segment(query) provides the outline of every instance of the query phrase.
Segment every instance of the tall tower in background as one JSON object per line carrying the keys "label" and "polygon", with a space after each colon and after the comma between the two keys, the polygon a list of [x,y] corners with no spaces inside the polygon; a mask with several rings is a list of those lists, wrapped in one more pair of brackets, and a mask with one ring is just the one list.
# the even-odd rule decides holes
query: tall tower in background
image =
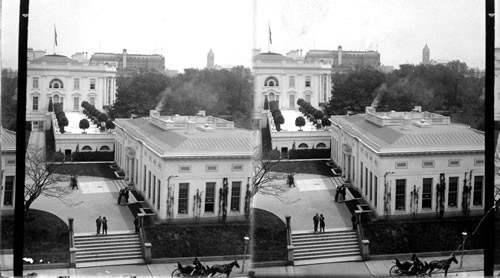
{"label": "tall tower in background", "polygon": [[214,68],[214,54],[212,50],[211,48],[207,56],[207,68],[210,69]]}
{"label": "tall tower in background", "polygon": [[428,46],[427,47],[427,43],[423,49],[422,64],[426,65],[430,63],[430,50]]}

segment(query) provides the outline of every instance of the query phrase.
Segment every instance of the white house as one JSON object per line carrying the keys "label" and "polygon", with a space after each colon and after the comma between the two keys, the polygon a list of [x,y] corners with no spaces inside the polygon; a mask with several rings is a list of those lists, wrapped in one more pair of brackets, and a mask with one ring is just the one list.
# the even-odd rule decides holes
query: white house
{"label": "white house", "polygon": [[2,129],[1,132],[1,154],[0,159],[3,159],[1,164],[2,168],[0,172],[2,176],[2,180],[0,194],[0,207],[2,211],[9,211],[13,212],[14,208],[15,201],[15,197],[16,167],[16,133],[10,130]]}
{"label": "white house", "polygon": [[62,103],[64,111],[82,111],[81,102],[87,101],[101,111],[103,107],[111,105],[115,102],[116,94],[116,67],[103,64],[90,64],[87,62],[80,62],[61,55],[38,55],[28,61],[27,82],[27,96],[26,121],[31,123],[33,129],[48,129],[51,118],[47,113],[50,99],[54,103]]}
{"label": "white house", "polygon": [[[483,214],[484,201],[485,149],[484,145],[485,139],[484,133],[462,124],[451,123],[449,117],[427,112],[421,112],[419,106],[409,112],[377,112],[373,107],[366,107],[366,113],[350,116],[335,116],[331,118],[332,124],[331,132],[332,140],[332,159],[342,170],[342,174],[360,192],[378,216],[405,217],[411,215],[434,215],[443,205],[444,215],[460,215],[465,206],[471,214]],[[470,194],[463,193],[470,190]]]}
{"label": "white house", "polygon": [[227,198],[226,202],[227,217],[242,216],[245,212],[247,186],[252,174],[252,161],[254,150],[253,131],[235,128],[233,122],[209,116],[160,116],[158,112],[151,110],[149,118],[125,119],[116,119],[115,162],[125,171],[127,180],[135,185],[136,190],[140,191],[161,221],[172,219],[215,218],[222,214],[224,194],[220,191],[226,186]]}

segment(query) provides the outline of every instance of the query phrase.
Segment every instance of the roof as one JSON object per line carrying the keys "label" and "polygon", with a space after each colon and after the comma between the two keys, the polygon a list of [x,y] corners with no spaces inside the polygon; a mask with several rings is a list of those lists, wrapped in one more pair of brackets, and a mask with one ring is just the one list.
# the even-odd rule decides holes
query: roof
{"label": "roof", "polygon": [[46,55],[36,59],[31,62],[34,63],[39,63],[43,62],[52,63],[65,63],[63,64],[70,63],[79,63],[78,61],[74,60],[62,55],[58,55],[54,54],[55,55]]}
{"label": "roof", "polygon": [[466,125],[453,123],[446,125],[432,125],[421,127],[410,125],[406,128],[399,126],[379,126],[365,119],[364,113],[351,116],[341,116],[333,117],[332,121],[342,126],[347,131],[360,137],[369,146],[375,150],[381,152],[396,152],[449,151],[467,150],[472,151],[484,151],[485,137],[483,133]]}
{"label": "roof", "polygon": [[265,53],[259,53],[259,54],[254,56],[254,60],[263,60],[276,61],[289,60],[293,60],[292,58],[284,56],[284,55],[277,53],[267,52]]}
{"label": "roof", "polygon": [[16,148],[16,133],[13,131],[12,131],[2,128],[1,133],[1,140],[2,150],[15,150]]}
{"label": "roof", "polygon": [[209,131],[202,131],[194,128],[187,132],[187,130],[164,130],[150,123],[148,118],[138,118],[136,119],[116,119],[114,123],[125,129],[131,135],[145,142],[145,144],[153,149],[158,153],[167,157],[184,156],[249,156],[253,154],[254,150],[252,131],[243,129],[216,129]]}

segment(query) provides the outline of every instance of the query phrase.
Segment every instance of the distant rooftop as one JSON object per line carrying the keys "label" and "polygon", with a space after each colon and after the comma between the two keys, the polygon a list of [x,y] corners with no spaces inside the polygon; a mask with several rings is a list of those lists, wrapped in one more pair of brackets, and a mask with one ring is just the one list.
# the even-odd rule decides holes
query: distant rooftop
{"label": "distant rooftop", "polygon": [[45,55],[39,58],[33,60],[32,63],[40,63],[44,62],[51,63],[65,63],[63,64],[70,63],[79,63],[78,61],[74,60],[62,55],[53,54],[51,55]]}
{"label": "distant rooftop", "polygon": [[1,132],[1,139],[2,151],[15,151],[16,149],[16,133],[13,131],[8,130],[0,127],[2,129]]}

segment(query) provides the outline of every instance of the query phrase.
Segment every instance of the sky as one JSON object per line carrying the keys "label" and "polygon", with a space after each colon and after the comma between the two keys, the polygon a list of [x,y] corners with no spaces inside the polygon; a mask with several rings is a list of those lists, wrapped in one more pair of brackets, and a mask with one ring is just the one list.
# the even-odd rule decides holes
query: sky
{"label": "sky", "polygon": [[[215,63],[219,65],[238,65],[251,66],[251,48],[285,54],[292,49],[302,49],[304,54],[311,49],[336,50],[340,44],[344,50],[379,50],[382,65],[395,66],[405,63],[419,64],[422,59],[422,50],[426,43],[429,47],[431,59],[459,60],[473,67],[484,68],[485,18],[484,0],[243,0],[144,0],[140,1],[124,0],[44,0],[30,2],[29,47],[38,50],[46,50],[49,55],[54,52],[54,26],[56,26],[58,43],[55,53],[70,56],[77,52],[104,52],[121,53],[125,47],[130,54],[163,54],[168,69],[201,68],[206,66],[207,54],[211,48],[215,55]],[[19,0],[10,0],[2,2],[2,51],[3,67],[17,68],[17,41]],[[272,43],[268,49],[269,29],[271,29]]]}
{"label": "sky", "polygon": [[394,67],[406,63],[417,64],[422,62],[422,50],[426,43],[430,49],[431,59],[460,60],[470,66],[484,69],[485,51],[485,5],[483,0],[349,0],[256,0],[255,31],[254,46],[264,52],[268,51],[269,26],[271,30],[272,43],[269,51],[284,54],[293,49],[302,49],[304,54],[311,49],[336,50],[340,44],[343,50],[378,50],[381,56],[381,64]]}
{"label": "sky", "polygon": [[[187,68],[205,68],[207,61],[207,54],[211,48],[215,55],[215,65],[238,65],[251,66],[252,25],[252,1],[214,0],[184,0],[180,1],[154,0],[131,1],[127,0],[44,0],[42,1],[30,1],[30,15],[28,41],[28,46],[36,50],[46,50],[48,55],[54,53],[54,25],[57,31],[57,45],[55,52],[69,57],[76,52],[87,52],[91,54],[98,52],[122,53],[124,47],[129,54],[162,54],[165,58],[166,68],[180,70]],[[19,0],[3,0],[2,13],[2,49],[3,67],[17,68],[17,43]]]}

